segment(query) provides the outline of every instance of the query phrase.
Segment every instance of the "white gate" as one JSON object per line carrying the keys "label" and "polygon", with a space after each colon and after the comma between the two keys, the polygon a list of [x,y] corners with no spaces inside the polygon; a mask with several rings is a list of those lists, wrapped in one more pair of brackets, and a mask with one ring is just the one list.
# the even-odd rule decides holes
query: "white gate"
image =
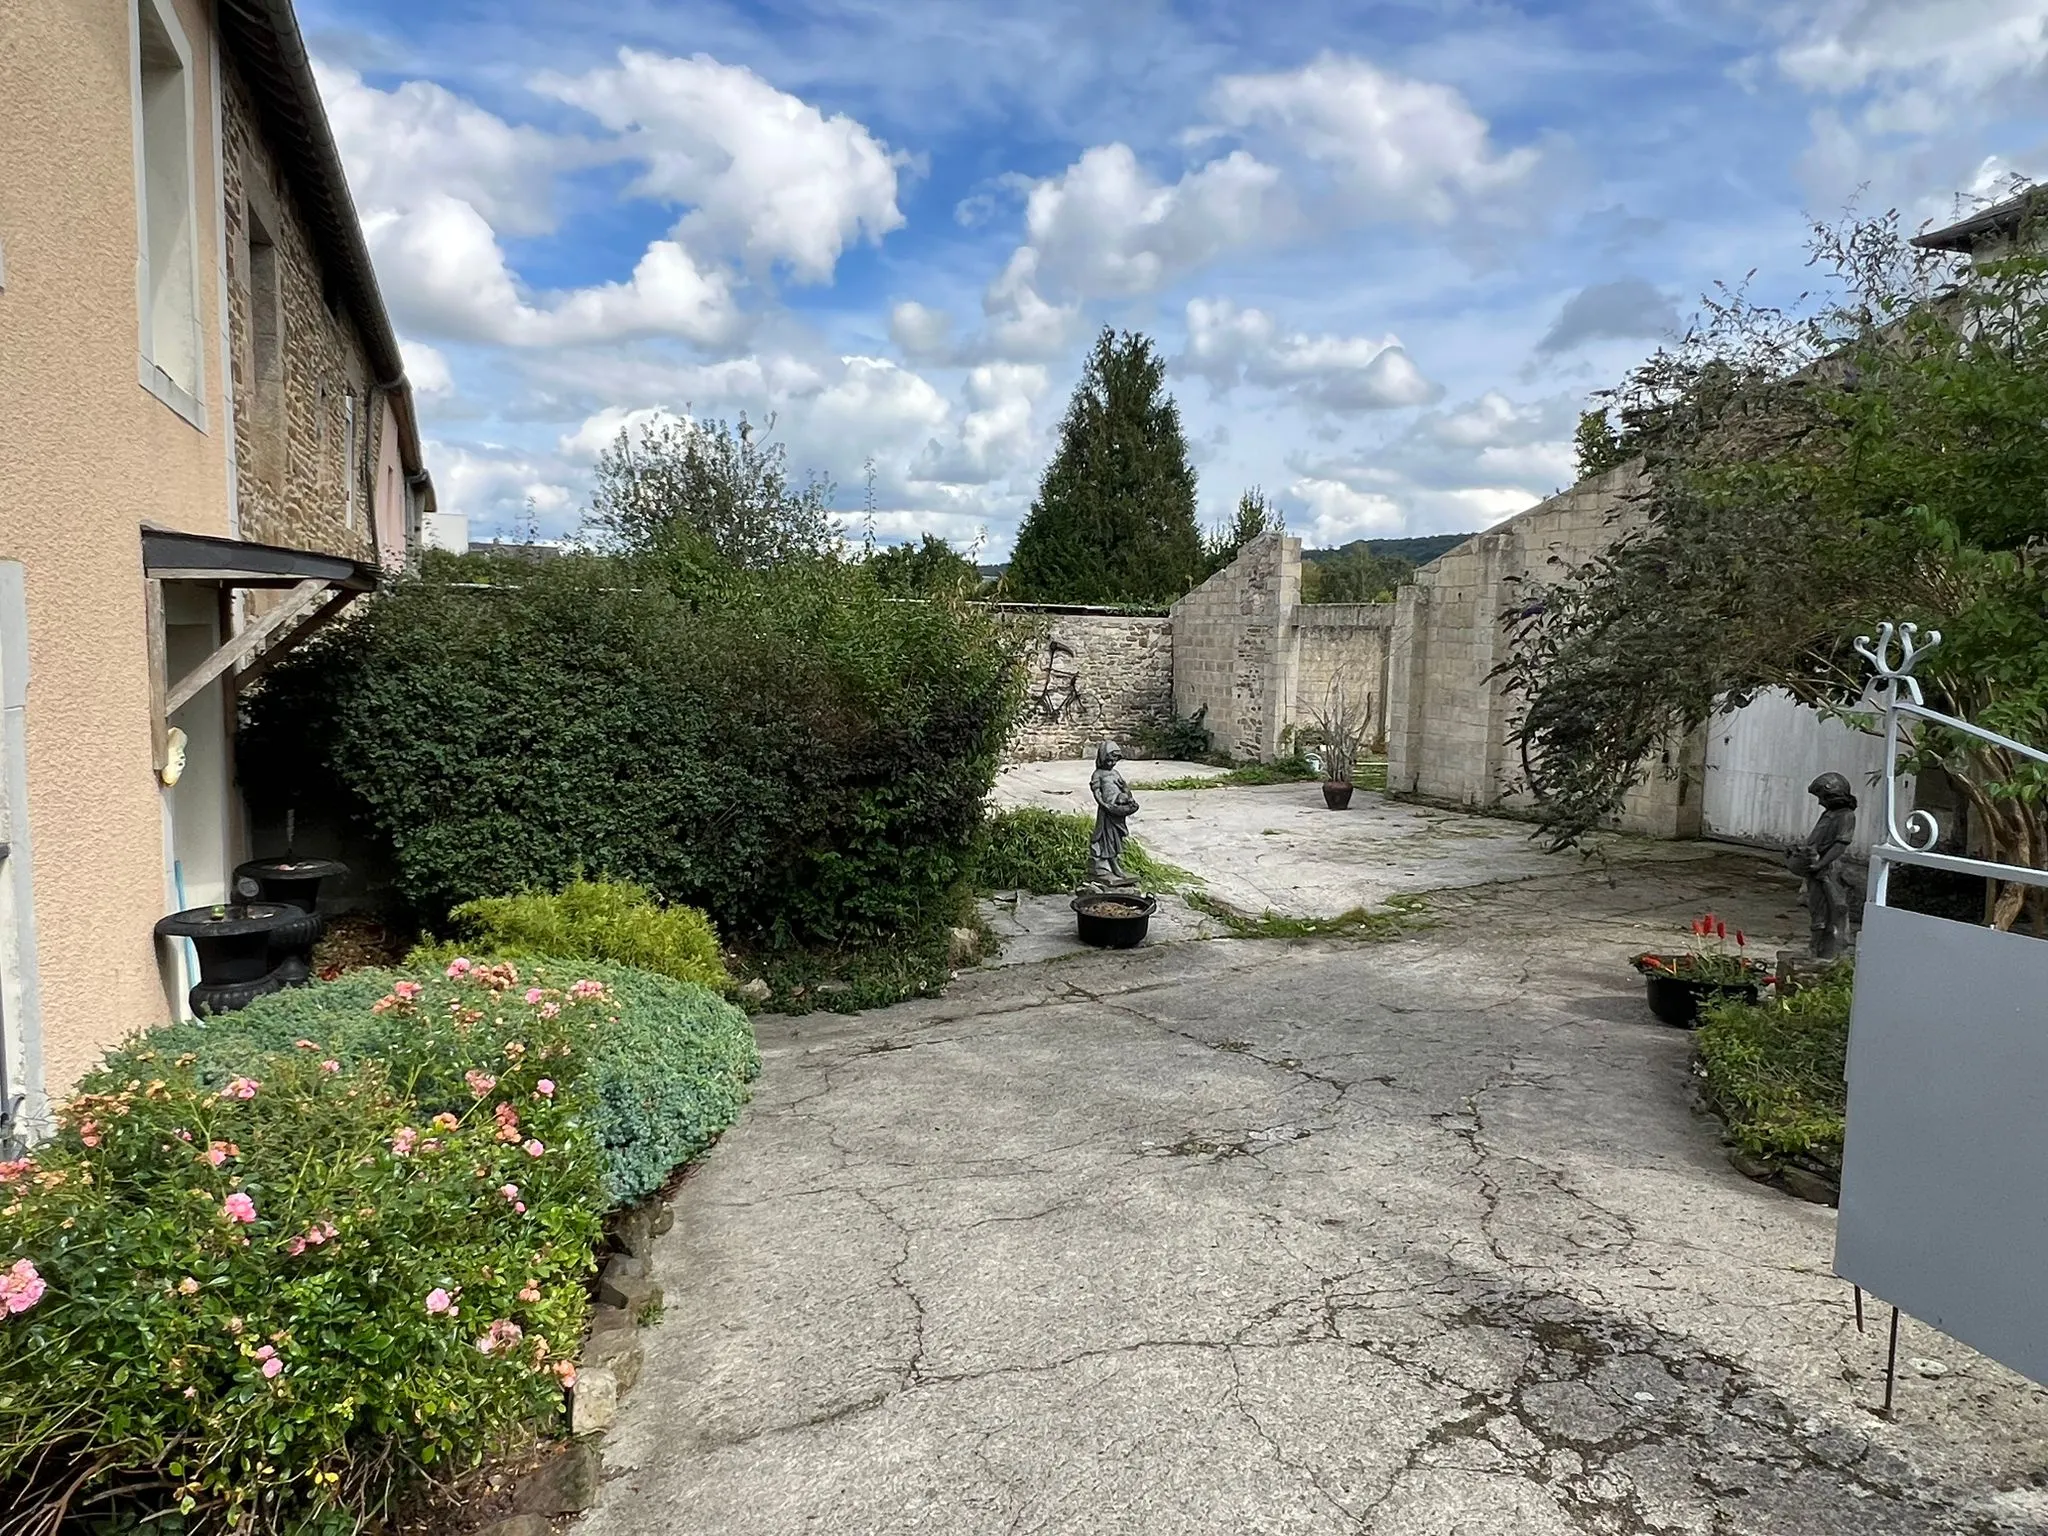
{"label": "white gate", "polygon": [[1864,859],[1879,830],[1870,792],[1884,774],[1883,738],[1821,715],[1780,690],[1768,690],[1741,709],[1717,716],[1709,723],[1702,807],[1703,829],[1706,835],[1782,846],[1804,839],[1820,811],[1806,789],[1817,774],[1833,771],[1847,776],[1864,805],[1856,821],[1851,857]]}

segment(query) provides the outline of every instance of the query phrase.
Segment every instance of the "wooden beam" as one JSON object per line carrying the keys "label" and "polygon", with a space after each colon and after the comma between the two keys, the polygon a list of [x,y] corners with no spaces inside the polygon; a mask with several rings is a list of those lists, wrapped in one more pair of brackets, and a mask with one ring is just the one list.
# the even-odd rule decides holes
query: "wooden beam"
{"label": "wooden beam", "polygon": [[175,712],[221,674],[262,649],[271,636],[304,615],[329,590],[330,582],[320,578],[310,578],[301,582],[276,606],[223,644],[170,689],[165,700],[165,716]]}
{"label": "wooden beam", "polygon": [[339,588],[327,602],[279,639],[248,660],[234,675],[236,689],[244,691],[311,636],[336,618],[364,593]]}
{"label": "wooden beam", "polygon": [[161,580],[150,578],[145,580],[145,637],[149,682],[153,770],[160,773],[166,765],[168,752],[167,666],[163,592]]}

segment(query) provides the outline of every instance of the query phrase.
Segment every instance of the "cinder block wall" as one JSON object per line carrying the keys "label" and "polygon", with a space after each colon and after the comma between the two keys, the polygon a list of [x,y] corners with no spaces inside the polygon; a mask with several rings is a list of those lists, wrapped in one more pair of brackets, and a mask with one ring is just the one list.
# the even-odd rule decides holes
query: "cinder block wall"
{"label": "cinder block wall", "polygon": [[[1631,464],[1585,481],[1472,539],[1425,567],[1398,593],[1389,635],[1387,726],[1390,788],[1478,809],[1528,809],[1519,753],[1509,740],[1515,724],[1515,701],[1490,674],[1508,653],[1502,616],[1511,606],[1526,603],[1642,521],[1640,472]],[[1704,736],[1668,743],[1645,782],[1632,791],[1616,824],[1622,829],[1666,837],[1698,836],[1704,765]]]}
{"label": "cinder block wall", "polygon": [[1026,699],[1022,716],[1005,753],[1014,762],[1091,756],[1095,743],[1107,739],[1128,743],[1135,729],[1147,723],[1164,723],[1173,704],[1174,630],[1169,618],[1080,612],[1016,605],[1003,609],[1006,619],[1018,628],[1026,679]]}
{"label": "cinder block wall", "polygon": [[1327,707],[1335,684],[1341,682],[1348,695],[1364,694],[1369,700],[1367,742],[1379,743],[1386,730],[1388,644],[1394,616],[1393,603],[1368,604],[1302,604],[1297,610],[1297,662],[1293,722],[1304,727],[1312,723],[1312,711]]}

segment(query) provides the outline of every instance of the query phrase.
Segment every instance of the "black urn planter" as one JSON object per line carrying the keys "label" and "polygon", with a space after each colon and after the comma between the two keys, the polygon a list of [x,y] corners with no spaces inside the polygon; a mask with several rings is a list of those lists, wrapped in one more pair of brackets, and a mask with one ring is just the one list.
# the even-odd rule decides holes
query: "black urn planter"
{"label": "black urn planter", "polygon": [[289,857],[249,861],[238,866],[234,873],[238,888],[243,880],[254,881],[260,901],[292,908],[293,912],[271,933],[271,966],[283,985],[302,985],[311,978],[311,953],[324,931],[324,920],[317,908],[319,887],[325,879],[346,874],[348,866],[338,861],[325,859],[296,859]]}
{"label": "black urn planter", "polygon": [[1321,787],[1327,808],[1333,810],[1343,810],[1349,807],[1354,787],[1351,783],[1324,782]]}
{"label": "black urn planter", "polygon": [[1156,898],[1145,894],[1085,892],[1074,897],[1072,904],[1077,920],[1077,935],[1082,942],[1102,948],[1131,948],[1141,944],[1148,932],[1150,916],[1157,910]]}
{"label": "black urn planter", "polygon": [[257,998],[282,989],[285,983],[272,966],[271,951],[273,936],[282,926],[303,915],[282,904],[255,903],[190,909],[162,918],[153,929],[158,938],[191,939],[198,958],[200,977],[187,996],[195,1015],[220,1014],[242,1009]]}
{"label": "black urn planter", "polygon": [[[1631,963],[1645,979],[1648,1007],[1661,1023],[1680,1028],[1697,1028],[1702,1006],[1732,998],[1751,1003],[1758,1001],[1761,976],[1746,982],[1729,982],[1705,980],[1681,974],[1689,955],[1663,956],[1644,954],[1633,957]],[[1679,967],[1678,973],[1666,967]]]}

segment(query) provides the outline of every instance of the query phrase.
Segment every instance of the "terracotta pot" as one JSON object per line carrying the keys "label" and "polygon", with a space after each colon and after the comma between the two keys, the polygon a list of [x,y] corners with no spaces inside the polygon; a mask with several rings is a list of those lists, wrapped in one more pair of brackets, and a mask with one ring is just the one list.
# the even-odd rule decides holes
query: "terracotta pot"
{"label": "terracotta pot", "polygon": [[1343,810],[1348,808],[1355,787],[1349,783],[1326,782],[1321,786],[1326,805],[1330,810]]}

